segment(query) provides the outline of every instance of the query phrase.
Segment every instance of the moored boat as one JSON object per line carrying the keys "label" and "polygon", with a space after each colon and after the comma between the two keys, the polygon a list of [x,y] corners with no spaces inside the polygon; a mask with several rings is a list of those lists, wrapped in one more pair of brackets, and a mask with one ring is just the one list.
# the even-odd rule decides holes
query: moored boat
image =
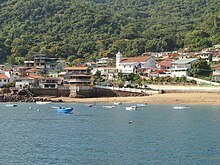
{"label": "moored boat", "polygon": [[190,109],[190,107],[188,106],[174,106],[173,109],[180,110],[186,109]]}
{"label": "moored boat", "polygon": [[36,101],[36,104],[41,105],[51,104],[51,102],[49,101],[44,101],[46,102],[42,101]]}
{"label": "moored boat", "polygon": [[147,103],[143,104],[136,104],[137,107],[143,107],[147,106]]}
{"label": "moored boat", "polygon": [[7,104],[4,106],[9,107],[16,107],[18,105],[16,104]]}
{"label": "moored boat", "polygon": [[130,107],[126,107],[126,110],[133,111],[131,110],[136,110],[137,106],[128,106]]}
{"label": "moored boat", "polygon": [[63,107],[59,107],[57,110],[58,113],[71,113],[73,109],[74,108],[68,107],[69,108]]}
{"label": "moored boat", "polygon": [[119,102],[114,102],[114,105],[121,105],[123,103]]}
{"label": "moored boat", "polygon": [[114,108],[116,106],[104,105],[106,106],[102,106],[105,108]]}

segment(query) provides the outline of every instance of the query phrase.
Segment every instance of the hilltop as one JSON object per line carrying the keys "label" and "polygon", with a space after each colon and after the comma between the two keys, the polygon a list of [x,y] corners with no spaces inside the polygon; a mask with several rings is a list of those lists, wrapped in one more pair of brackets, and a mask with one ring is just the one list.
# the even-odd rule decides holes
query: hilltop
{"label": "hilltop", "polygon": [[114,54],[119,50],[128,56],[134,56],[139,55],[147,51],[170,51],[185,48],[196,50],[214,45],[219,43],[220,35],[220,0],[119,0],[77,0],[73,1],[69,0],[2,0],[0,6],[0,58],[1,62],[7,60],[12,63],[17,63],[21,62],[25,59],[30,59],[32,56],[31,52],[39,52],[48,54],[52,57],[67,58],[71,61],[78,59],[90,61],[102,56],[110,56]]}

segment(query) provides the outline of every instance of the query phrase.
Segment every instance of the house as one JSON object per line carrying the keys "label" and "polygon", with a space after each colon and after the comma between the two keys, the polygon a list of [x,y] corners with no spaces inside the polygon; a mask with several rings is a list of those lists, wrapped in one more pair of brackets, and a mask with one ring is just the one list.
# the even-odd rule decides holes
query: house
{"label": "house", "polygon": [[171,63],[174,61],[171,60],[165,60],[158,62],[157,66],[159,69],[163,69],[170,70],[172,65]]}
{"label": "house", "polygon": [[60,83],[60,79],[56,78],[48,77],[44,77],[46,78],[41,78],[39,81],[39,87],[42,88],[57,88],[58,86],[59,81]]}
{"label": "house", "polygon": [[90,85],[91,80],[90,82],[91,75],[81,74],[72,74],[74,75],[70,75],[68,79],[64,79],[64,81],[68,84],[78,86],[85,86]]}
{"label": "house", "polygon": [[1,76],[2,78],[2,82],[1,80],[2,84],[6,84],[12,82],[13,82],[19,77],[16,75],[14,75],[12,70],[10,69],[8,70],[0,70],[0,74],[3,76]]}
{"label": "house", "polygon": [[[90,80],[91,76],[90,73],[90,69],[88,67],[82,66],[78,66],[80,67],[65,67],[64,69],[65,73],[64,77],[63,82],[65,86],[85,86],[90,85]],[[62,76],[61,74],[60,76]]]}
{"label": "house", "polygon": [[2,73],[0,73],[0,87],[4,86],[5,84],[9,83],[10,78],[9,77]]}
{"label": "house", "polygon": [[89,68],[85,66],[82,66],[78,67],[65,67],[64,70],[67,74],[89,74],[90,72]]}
{"label": "house", "polygon": [[107,66],[106,67],[102,66],[104,67],[99,67],[95,68],[91,71],[94,76],[98,70],[99,72],[100,70],[102,77],[104,77],[108,80],[113,80],[114,79],[114,75],[117,75],[118,71],[118,69],[113,67]]}
{"label": "house", "polygon": [[52,58],[48,57],[44,54],[37,54],[33,56],[33,60],[29,61],[24,61],[24,65],[27,67],[35,67],[37,69],[41,70],[42,73],[46,73],[51,70],[55,70],[57,66],[58,62],[58,59],[56,58]]}
{"label": "house", "polygon": [[15,80],[15,87],[18,88],[23,88],[27,86],[31,88],[38,87],[39,87],[39,83],[40,79],[44,78],[43,77],[38,75],[31,75],[27,76],[21,77]]}
{"label": "house", "polygon": [[212,62],[217,63],[220,61],[220,54],[218,53],[216,54],[214,54],[212,58]]}
{"label": "house", "polygon": [[34,67],[35,65],[35,61],[24,61],[24,66],[27,67]]}
{"label": "house", "polygon": [[189,59],[180,59],[175,61],[170,64],[172,64],[171,67],[171,77],[178,77],[187,76],[192,67],[192,64],[198,60],[198,58],[191,58]]}
{"label": "house", "polygon": [[22,77],[18,78],[15,82],[15,88],[20,89],[18,88],[23,88],[27,86],[30,87],[37,87],[37,84],[36,79],[29,77]]}
{"label": "house", "polygon": [[216,82],[220,82],[220,66],[213,68],[213,74],[211,80],[212,81]]}
{"label": "house", "polygon": [[98,59],[97,64],[100,65],[106,65],[113,60],[107,57],[105,57],[103,58]]}
{"label": "house", "polygon": [[130,74],[131,73],[137,73],[139,70],[142,73],[150,73],[151,69],[157,68],[156,66],[157,62],[152,58],[154,57],[148,56],[130,57],[122,58],[122,55],[119,51],[116,55],[116,68],[117,68],[119,72],[124,73]]}

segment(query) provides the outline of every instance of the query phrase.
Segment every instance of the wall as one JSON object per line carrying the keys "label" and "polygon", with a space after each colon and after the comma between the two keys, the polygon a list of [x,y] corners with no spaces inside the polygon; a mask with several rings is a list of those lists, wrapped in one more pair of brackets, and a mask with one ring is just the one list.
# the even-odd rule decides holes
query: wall
{"label": "wall", "polygon": [[43,88],[45,89],[41,88],[33,88],[29,90],[35,95],[33,96],[54,96],[58,97],[62,96],[64,97],[68,97],[70,93],[70,90],[68,89],[63,88],[65,89],[53,89]]}

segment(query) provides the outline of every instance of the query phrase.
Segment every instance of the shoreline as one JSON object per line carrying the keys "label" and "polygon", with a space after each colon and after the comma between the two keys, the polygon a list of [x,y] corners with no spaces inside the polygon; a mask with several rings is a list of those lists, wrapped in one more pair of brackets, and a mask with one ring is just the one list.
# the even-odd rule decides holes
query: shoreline
{"label": "shoreline", "polygon": [[111,103],[115,102],[130,103],[138,103],[157,104],[185,104],[204,105],[220,105],[220,94],[218,93],[165,93],[163,94],[156,94],[148,96],[125,97],[110,97],[90,98],[77,98],[61,97],[51,98],[52,101],[61,100],[64,102],[69,103]]}

